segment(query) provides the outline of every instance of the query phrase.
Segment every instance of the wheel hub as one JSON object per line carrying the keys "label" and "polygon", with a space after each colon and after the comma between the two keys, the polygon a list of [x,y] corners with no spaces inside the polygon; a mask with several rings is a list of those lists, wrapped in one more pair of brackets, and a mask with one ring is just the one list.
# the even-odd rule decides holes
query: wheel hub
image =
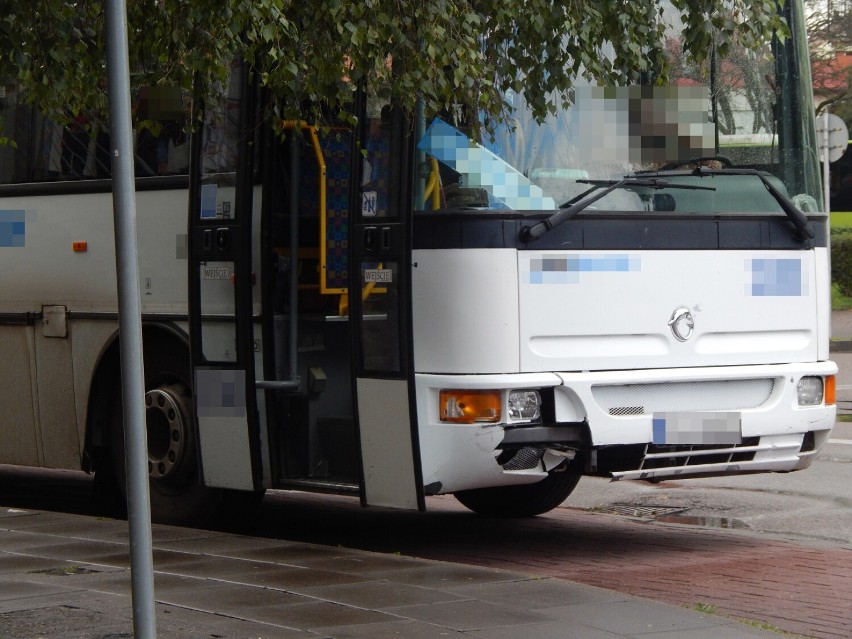
{"label": "wheel hub", "polygon": [[153,479],[165,479],[176,473],[184,460],[187,422],[181,404],[180,397],[171,386],[149,390],[145,396],[148,449],[148,464],[149,476]]}

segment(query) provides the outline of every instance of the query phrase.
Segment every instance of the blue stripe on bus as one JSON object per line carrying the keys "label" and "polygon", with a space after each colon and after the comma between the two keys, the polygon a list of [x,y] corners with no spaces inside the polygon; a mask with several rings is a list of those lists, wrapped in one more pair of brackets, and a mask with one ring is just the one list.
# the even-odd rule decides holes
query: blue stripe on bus
{"label": "blue stripe on bus", "polygon": [[0,210],[0,247],[25,247],[25,214],[24,210]]}

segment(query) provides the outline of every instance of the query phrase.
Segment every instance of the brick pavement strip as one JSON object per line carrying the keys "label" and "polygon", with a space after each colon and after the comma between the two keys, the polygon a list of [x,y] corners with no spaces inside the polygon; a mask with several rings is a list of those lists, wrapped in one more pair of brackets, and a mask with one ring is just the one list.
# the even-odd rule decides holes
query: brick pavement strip
{"label": "brick pavement strip", "polygon": [[[561,508],[530,522],[546,518],[561,526],[566,553],[556,557],[551,543],[514,546],[512,562],[489,544],[487,556],[479,556],[469,543],[433,554],[422,547],[416,555],[518,570],[533,570],[542,574],[688,607],[711,607],[717,614],[770,625],[787,632],[820,639],[849,638],[852,633],[852,548],[829,547],[826,543],[812,544],[740,530],[716,530],[699,527],[659,523],[651,520]],[[449,501],[441,507],[455,508]],[[600,553],[601,548],[609,552],[604,557]]]}

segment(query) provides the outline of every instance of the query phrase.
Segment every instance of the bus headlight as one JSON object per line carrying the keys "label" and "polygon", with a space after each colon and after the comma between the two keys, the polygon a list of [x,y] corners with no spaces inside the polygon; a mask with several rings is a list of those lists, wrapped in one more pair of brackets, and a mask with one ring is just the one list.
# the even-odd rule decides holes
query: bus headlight
{"label": "bus headlight", "polygon": [[511,420],[520,421],[533,421],[539,419],[541,415],[541,398],[540,393],[536,390],[514,390],[509,392],[508,399],[508,415]]}
{"label": "bus headlight", "polygon": [[797,388],[798,405],[803,406],[812,406],[821,404],[823,400],[824,390],[824,383],[822,377],[812,376],[801,377],[798,383]]}
{"label": "bus headlight", "polygon": [[502,392],[498,390],[483,390],[445,389],[440,391],[440,420],[444,422],[457,423],[495,423],[500,421],[502,416]]}

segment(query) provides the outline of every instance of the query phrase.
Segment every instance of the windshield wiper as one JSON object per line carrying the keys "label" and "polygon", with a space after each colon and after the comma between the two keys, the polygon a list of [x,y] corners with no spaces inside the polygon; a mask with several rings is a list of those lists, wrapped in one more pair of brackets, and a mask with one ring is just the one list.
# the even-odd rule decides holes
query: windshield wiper
{"label": "windshield wiper", "polygon": [[[658,178],[642,178],[628,177],[618,181],[612,180],[578,180],[578,182],[591,184],[592,188],[587,190],[560,206],[560,209],[544,220],[531,226],[523,226],[520,232],[520,239],[525,243],[536,239],[570,219],[593,203],[619,188],[642,187],[658,189],[669,188],[696,190],[708,190],[715,191],[715,187],[709,187],[672,183],[667,180]],[[590,193],[589,197],[584,197]]]}

